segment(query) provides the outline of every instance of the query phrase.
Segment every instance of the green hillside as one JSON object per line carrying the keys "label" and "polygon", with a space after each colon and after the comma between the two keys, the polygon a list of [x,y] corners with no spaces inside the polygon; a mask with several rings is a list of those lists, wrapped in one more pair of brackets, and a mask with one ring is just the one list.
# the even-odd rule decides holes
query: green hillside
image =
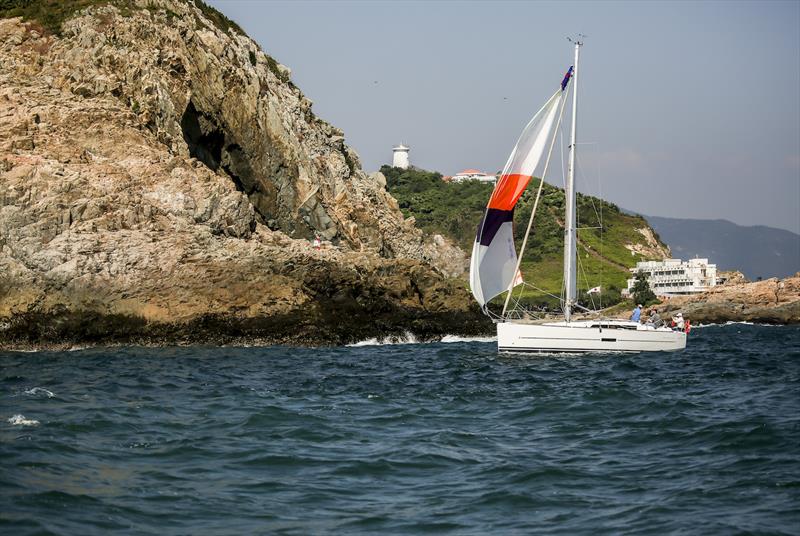
{"label": "green hillside", "polygon": [[[657,243],[650,243],[638,229],[650,228],[643,217],[622,213],[616,205],[595,197],[578,194],[578,287],[581,292],[598,285],[604,289],[603,306],[619,302],[619,291],[625,288],[630,269],[637,261],[659,258],[664,254],[657,250],[665,247],[654,233]],[[385,166],[380,169],[387,179],[387,189],[397,200],[404,215],[415,217],[418,226],[426,232],[443,234],[454,240],[467,252],[471,251],[477,228],[493,187],[476,181],[457,183],[444,182],[440,173],[414,169],[406,170]],[[526,300],[535,304],[552,305],[557,301],[547,294],[559,295],[561,291],[563,262],[563,225],[565,196],[564,190],[545,183],[532,235],[528,242],[522,265],[522,271],[526,282],[539,287],[539,291],[525,291]],[[515,237],[519,247],[524,236],[539,180],[534,179],[520,200],[515,213]],[[633,254],[625,245],[639,245],[644,254]]]}

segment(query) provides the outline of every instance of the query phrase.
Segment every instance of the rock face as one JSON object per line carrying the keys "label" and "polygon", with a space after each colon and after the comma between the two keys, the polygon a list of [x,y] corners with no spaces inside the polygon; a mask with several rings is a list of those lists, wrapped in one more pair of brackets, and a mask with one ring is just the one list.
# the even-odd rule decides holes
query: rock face
{"label": "rock face", "polygon": [[716,323],[731,321],[747,321],[759,323],[788,324],[800,324],[800,271],[794,276],[780,280],[775,278],[757,282],[750,282],[731,280],[724,285],[713,288],[707,292],[697,295],[671,298],[658,309],[666,315],[679,310],[693,322]]}
{"label": "rock face", "polygon": [[[409,331],[425,338],[450,333],[479,333],[491,328],[479,315],[462,283],[444,277],[458,272],[441,259],[441,245],[426,242],[421,232],[405,219],[377,176],[368,177],[360,168],[358,156],[344,144],[342,132],[314,116],[310,101],[290,82],[288,69],[276,63],[245,35],[218,27],[192,2],[143,0],[123,10],[113,5],[92,6],[64,23],[61,38],[45,34],[38,25],[15,18],[0,21],[0,347],[93,342],[225,342],[256,339],[264,342],[339,343]],[[307,240],[318,233],[327,247],[315,250]]]}
{"label": "rock face", "polygon": [[656,237],[650,227],[642,227],[635,230],[642,235],[644,239],[644,244],[638,243],[626,244],[625,247],[633,254],[638,254],[648,259],[664,259],[669,258],[671,254],[669,248],[663,245]]}

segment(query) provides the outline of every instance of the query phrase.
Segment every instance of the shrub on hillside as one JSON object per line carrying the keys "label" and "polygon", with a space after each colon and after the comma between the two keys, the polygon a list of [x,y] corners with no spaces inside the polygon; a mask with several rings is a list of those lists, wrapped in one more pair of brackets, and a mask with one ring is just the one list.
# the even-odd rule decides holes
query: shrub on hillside
{"label": "shrub on hillside", "polygon": [[638,271],[635,277],[635,282],[631,290],[631,294],[637,304],[640,304],[646,307],[651,304],[659,303],[659,301],[654,293],[651,289],[647,280],[647,276],[642,271]]}

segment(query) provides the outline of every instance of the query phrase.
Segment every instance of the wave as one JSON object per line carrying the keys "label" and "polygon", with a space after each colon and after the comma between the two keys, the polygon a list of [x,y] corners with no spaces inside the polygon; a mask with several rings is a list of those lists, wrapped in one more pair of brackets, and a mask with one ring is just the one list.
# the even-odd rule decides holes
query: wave
{"label": "wave", "polygon": [[373,338],[346,345],[349,347],[373,346],[394,345],[440,343],[477,342],[496,342],[496,336],[486,337],[465,337],[454,335],[444,335],[440,340],[422,341],[418,340],[412,333],[406,333],[405,335],[382,338]]}
{"label": "wave", "polygon": [[349,347],[373,346],[378,345],[389,345],[396,344],[400,345],[405,344],[416,344],[420,343],[414,335],[406,331],[406,334],[401,336],[393,336],[382,338],[373,338],[347,345]]}
{"label": "wave", "polygon": [[464,342],[497,342],[497,336],[488,336],[480,337],[476,336],[472,337],[464,337],[452,335],[446,335],[439,342],[445,343]]}
{"label": "wave", "polygon": [[8,419],[8,421],[11,425],[28,426],[36,426],[40,424],[38,420],[30,419],[25,418],[25,416],[21,414],[17,414]]}
{"label": "wave", "polygon": [[56,395],[48,389],[41,387],[34,387],[24,391],[24,394],[33,395],[33,396],[42,395],[48,398],[52,398]]}
{"label": "wave", "polygon": [[770,327],[774,327],[787,326],[791,324],[780,324],[760,323],[756,323],[748,321],[727,321],[723,323],[707,323],[692,324],[692,329],[700,329],[710,327],[716,327],[732,325],[764,326]]}

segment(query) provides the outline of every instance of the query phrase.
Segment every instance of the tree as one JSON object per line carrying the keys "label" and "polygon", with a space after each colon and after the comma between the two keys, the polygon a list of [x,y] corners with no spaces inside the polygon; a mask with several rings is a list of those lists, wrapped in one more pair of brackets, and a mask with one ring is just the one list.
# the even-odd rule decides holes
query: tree
{"label": "tree", "polygon": [[651,289],[647,280],[647,276],[643,271],[639,271],[636,275],[634,284],[631,290],[631,293],[636,303],[645,306],[658,302],[658,301],[654,293]]}

